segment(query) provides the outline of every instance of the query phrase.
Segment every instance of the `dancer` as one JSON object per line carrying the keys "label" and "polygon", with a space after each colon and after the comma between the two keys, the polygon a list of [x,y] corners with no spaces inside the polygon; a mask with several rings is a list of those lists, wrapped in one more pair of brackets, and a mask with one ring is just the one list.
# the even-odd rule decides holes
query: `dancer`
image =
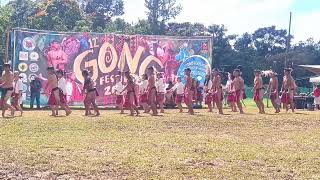
{"label": "dancer", "polygon": [[160,113],[164,113],[164,109],[165,95],[166,88],[165,79],[164,80],[163,75],[162,73],[158,73],[157,76],[156,86],[157,92],[157,98],[156,98],[160,108]]}
{"label": "dancer", "polygon": [[149,110],[148,99],[148,78],[147,74],[145,74],[142,76],[142,80],[140,84],[139,83],[140,87],[139,89],[140,91],[140,100],[139,98],[140,103],[144,110],[144,113],[149,113],[150,109]]}
{"label": "dancer", "polygon": [[175,102],[177,105],[179,109],[179,112],[182,113],[183,111],[182,102],[184,95],[184,87],[185,89],[184,85],[181,80],[181,77],[179,77],[177,78],[177,82],[171,89],[172,93],[174,91],[176,91],[176,95]]}
{"label": "dancer", "polygon": [[185,102],[187,106],[189,111],[187,112],[191,115],[194,115],[193,104],[193,100],[195,92],[195,85],[194,80],[191,76],[191,70],[192,69],[188,68],[184,70],[184,71],[186,78],[185,93]]}
{"label": "dancer", "polygon": [[85,94],[86,94],[84,101],[85,111],[85,116],[89,116],[91,114],[90,111],[90,107],[92,106],[96,114],[95,115],[96,117],[101,115],[100,114],[98,107],[96,103],[96,96],[100,96],[99,95],[95,86],[95,84],[91,77],[90,78],[90,74],[88,70],[83,70],[82,73],[82,75],[84,79],[84,83],[82,93],[81,92],[82,96]]}
{"label": "dancer", "polygon": [[242,106],[241,100],[243,95],[244,87],[244,81],[241,77],[240,75],[240,71],[239,69],[235,69],[233,73],[234,77],[235,77],[232,84],[233,84],[233,88],[232,92],[235,99],[236,104],[240,112],[240,114],[244,114],[244,112]]}
{"label": "dancer", "polygon": [[232,93],[233,85],[234,76],[230,73],[228,73],[228,80],[226,84],[227,101],[227,102],[231,108],[232,112],[237,112],[237,107],[236,107],[234,94]]}
{"label": "dancer", "polygon": [[57,116],[56,112],[58,111],[59,106],[60,106],[65,110],[66,114],[66,116],[68,116],[72,113],[71,112],[65,105],[65,98],[61,89],[59,89],[58,84],[58,79],[55,73],[55,71],[53,67],[49,67],[47,68],[48,74],[48,79],[45,90],[46,89],[50,87],[51,91],[49,98],[48,103],[51,109],[52,113],[51,115],[53,116]]}
{"label": "dancer", "polygon": [[14,92],[12,94],[13,99],[12,101],[12,105],[16,110],[20,111],[20,116],[24,115],[23,114],[23,111],[21,107],[22,101],[23,82],[22,81],[18,71],[14,72]]}
{"label": "dancer", "polygon": [[124,106],[124,94],[125,84],[124,86],[121,80],[121,76],[120,75],[116,75],[118,76],[115,76],[115,81],[116,83],[114,87],[113,85],[112,91],[113,95],[116,95],[116,103],[121,112],[119,113],[122,114],[124,113],[123,104]]}
{"label": "dancer", "polygon": [[133,116],[134,116],[134,112],[135,110],[137,117],[140,114],[137,107],[138,102],[137,101],[136,93],[135,89],[136,85],[133,78],[130,74],[130,72],[125,72],[125,76],[127,80],[127,84],[125,88],[121,93],[126,90],[127,92],[127,98],[129,103],[130,115]]}
{"label": "dancer", "polygon": [[269,97],[275,110],[276,110],[275,113],[280,113],[279,98],[278,85],[279,87],[278,82],[278,80],[277,73],[273,72],[272,71],[270,80],[269,84],[267,93],[268,91],[269,93]]}
{"label": "dancer", "polygon": [[254,79],[254,85],[253,89],[254,93],[254,101],[255,101],[258,108],[260,114],[265,114],[263,99],[264,94],[263,79],[262,81],[261,71],[257,70],[255,70],[254,73],[255,78]]}
{"label": "dancer", "polygon": [[223,107],[222,103],[223,99],[223,94],[221,82],[221,77],[218,69],[214,68],[212,72],[213,76],[213,83],[212,81],[213,87],[212,86],[213,94],[213,101],[216,105],[218,109],[218,113],[221,114],[223,114]]}
{"label": "dancer", "polygon": [[204,85],[205,89],[205,104],[208,105],[208,110],[209,108],[208,112],[212,112],[213,110],[212,102],[213,100],[212,87],[212,83],[211,76],[212,75],[208,74],[207,73]]}
{"label": "dancer", "polygon": [[[56,73],[58,80],[58,87],[62,92],[65,100],[64,104],[66,108],[70,111],[70,108],[68,104],[67,97],[67,82],[65,78],[64,77],[64,72],[62,70],[58,70]],[[58,109],[56,112],[56,115],[58,115]]]}
{"label": "dancer", "polygon": [[292,76],[291,73],[292,73],[292,69],[290,68],[285,68],[284,70],[284,74],[282,88],[281,93],[282,91],[282,95],[281,99],[287,113],[289,110],[289,106],[287,105],[290,105],[290,110],[291,108],[292,112],[295,112],[294,101],[294,95],[297,88],[295,81]]}
{"label": "dancer", "polygon": [[156,100],[157,92],[155,82],[155,78],[154,69],[153,67],[149,67],[147,70],[148,74],[148,99],[150,107],[152,111],[152,115],[154,116],[158,115],[158,113],[156,105]]}
{"label": "dancer", "polygon": [[0,81],[0,86],[2,89],[1,101],[2,103],[2,116],[5,117],[5,111],[9,109],[11,112],[11,117],[15,116],[14,115],[15,110],[12,106],[7,103],[10,98],[12,94],[14,89],[13,87],[14,75],[11,71],[11,65],[9,64],[4,64],[4,73],[1,78]]}

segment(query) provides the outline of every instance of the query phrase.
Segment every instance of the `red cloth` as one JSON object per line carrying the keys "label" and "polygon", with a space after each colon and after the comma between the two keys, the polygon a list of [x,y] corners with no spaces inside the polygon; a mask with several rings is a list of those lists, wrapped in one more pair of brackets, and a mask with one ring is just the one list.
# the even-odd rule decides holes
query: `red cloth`
{"label": "red cloth", "polygon": [[237,101],[236,100],[236,99],[234,95],[235,94],[230,93],[229,95],[228,93],[227,100],[229,103]]}
{"label": "red cloth", "polygon": [[119,105],[123,104],[124,103],[124,99],[123,95],[117,95],[116,98],[116,104]]}
{"label": "red cloth", "polygon": [[314,93],[315,98],[316,97],[320,97],[320,88],[316,88],[313,93]]}
{"label": "red cloth", "polygon": [[261,100],[260,94],[260,90],[255,90],[254,95],[254,101],[258,101]]}
{"label": "red cloth", "polygon": [[12,94],[13,99],[12,102],[12,106],[16,107],[17,106],[19,105],[19,98],[20,100],[19,94],[13,93]]}
{"label": "red cloth", "polygon": [[157,98],[157,103],[164,102],[165,98],[165,97],[164,93],[157,93],[157,97],[156,100]]}
{"label": "red cloth", "polygon": [[[213,101],[216,101],[214,102],[219,101],[221,101],[219,102],[223,101],[223,92],[219,91],[218,92],[213,94]],[[221,99],[218,99],[219,98]]]}
{"label": "red cloth", "polygon": [[145,93],[141,95],[140,96],[140,100],[139,98],[140,102],[141,103],[147,103],[148,101],[148,95],[149,94]]}
{"label": "red cloth", "polygon": [[183,94],[179,95],[176,95],[175,102],[177,104],[181,104],[183,100],[184,96]]}
{"label": "red cloth", "polygon": [[57,104],[57,100],[54,95],[54,91],[59,91],[59,95],[60,103],[63,104],[67,103],[66,102],[65,96],[62,91],[61,89],[53,89],[53,91],[52,89],[49,97],[48,104],[49,105],[61,105],[59,104]]}
{"label": "red cloth", "polygon": [[206,94],[205,103],[206,105],[211,104],[212,104],[213,98],[213,97],[212,93],[208,93]]}
{"label": "red cloth", "polygon": [[269,95],[270,100],[274,101],[274,100],[278,99],[278,95],[279,96],[277,91],[275,92],[271,92],[270,97]]}
{"label": "red cloth", "polygon": [[289,93],[285,92],[283,92],[281,97],[281,101],[282,103],[287,104],[290,102],[290,98]]}
{"label": "red cloth", "polygon": [[[156,104],[157,98],[157,93],[156,88],[149,88],[148,91],[148,103],[150,106],[153,102],[154,103]],[[155,99],[152,99],[151,96],[152,92],[155,93]]]}
{"label": "red cloth", "polygon": [[242,91],[240,90],[239,90],[235,92],[234,91],[233,95],[235,99],[234,99],[236,103],[240,103],[241,101],[241,95]]}

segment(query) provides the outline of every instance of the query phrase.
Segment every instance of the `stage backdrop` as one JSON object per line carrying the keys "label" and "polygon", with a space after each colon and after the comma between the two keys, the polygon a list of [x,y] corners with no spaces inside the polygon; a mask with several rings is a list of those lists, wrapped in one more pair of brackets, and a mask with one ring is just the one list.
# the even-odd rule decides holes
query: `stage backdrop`
{"label": "stage backdrop", "polygon": [[[20,71],[23,76],[23,80],[25,87],[24,103],[29,103],[30,99],[30,89],[29,85],[32,79],[36,76],[41,79],[43,87],[45,87],[47,75],[46,70],[47,66],[53,66],[66,72],[67,85],[67,96],[70,103],[74,105],[81,104],[83,98],[80,93],[82,88],[82,81],[81,70],[85,68],[89,69],[92,73],[92,77],[96,83],[99,94],[98,103],[102,105],[110,105],[114,103],[114,97],[110,94],[114,83],[114,77],[122,72],[129,71],[134,74],[141,75],[145,73],[147,67],[154,66],[158,72],[164,72],[167,81],[173,81],[178,76],[183,76],[183,70],[189,67],[194,71],[193,76],[202,83],[205,77],[206,71],[210,70],[211,60],[211,49],[212,45],[210,37],[174,37],[156,36],[128,35],[111,34],[89,33],[70,33],[54,32],[20,29],[14,29],[11,34],[12,63],[15,70]],[[47,98],[49,93],[49,89],[44,89],[41,99],[42,104],[46,104]]]}

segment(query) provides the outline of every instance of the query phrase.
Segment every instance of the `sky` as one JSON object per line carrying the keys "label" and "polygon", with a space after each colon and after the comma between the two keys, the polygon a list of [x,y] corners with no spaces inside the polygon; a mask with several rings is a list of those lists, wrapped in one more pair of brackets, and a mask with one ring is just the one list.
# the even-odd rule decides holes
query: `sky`
{"label": "sky", "polygon": [[[291,34],[295,37],[293,41],[297,42],[305,40],[311,37],[315,39],[315,41],[320,41],[320,0],[177,0],[183,7],[181,14],[172,21],[177,22],[185,22],[187,21],[204,23],[205,25],[216,24],[224,24],[228,30],[228,34],[238,34],[240,35],[246,32],[252,33],[257,29],[261,27],[265,27],[274,25],[278,28],[288,29],[289,23],[289,18],[290,10],[293,14],[292,19],[292,27]],[[124,18],[130,22],[136,22],[139,18],[141,19],[146,18],[144,4],[144,0],[125,0],[125,13]]]}
{"label": "sky", "polygon": [[[240,35],[246,32],[252,33],[257,29],[261,27],[265,27],[274,25],[278,28],[288,29],[289,21],[289,14],[291,10],[293,14],[292,21],[292,35],[296,38],[292,41],[297,42],[305,40],[311,37],[315,39],[315,41],[320,41],[320,0],[177,0],[183,7],[181,14],[171,21],[176,22],[198,22],[206,24],[204,25],[217,24],[224,24],[228,30],[228,34],[236,34]],[[140,19],[145,19],[146,17],[145,13],[144,0],[124,0],[125,4],[125,15],[122,17],[129,22],[136,22]],[[9,0],[1,0],[2,3],[6,3]]]}

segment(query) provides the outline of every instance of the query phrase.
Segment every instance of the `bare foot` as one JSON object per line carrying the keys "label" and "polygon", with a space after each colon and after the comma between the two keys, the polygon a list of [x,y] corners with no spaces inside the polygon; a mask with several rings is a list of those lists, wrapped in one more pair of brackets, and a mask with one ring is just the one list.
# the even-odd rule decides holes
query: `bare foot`
{"label": "bare foot", "polygon": [[70,111],[66,112],[66,116],[68,116],[72,113],[71,109]]}

